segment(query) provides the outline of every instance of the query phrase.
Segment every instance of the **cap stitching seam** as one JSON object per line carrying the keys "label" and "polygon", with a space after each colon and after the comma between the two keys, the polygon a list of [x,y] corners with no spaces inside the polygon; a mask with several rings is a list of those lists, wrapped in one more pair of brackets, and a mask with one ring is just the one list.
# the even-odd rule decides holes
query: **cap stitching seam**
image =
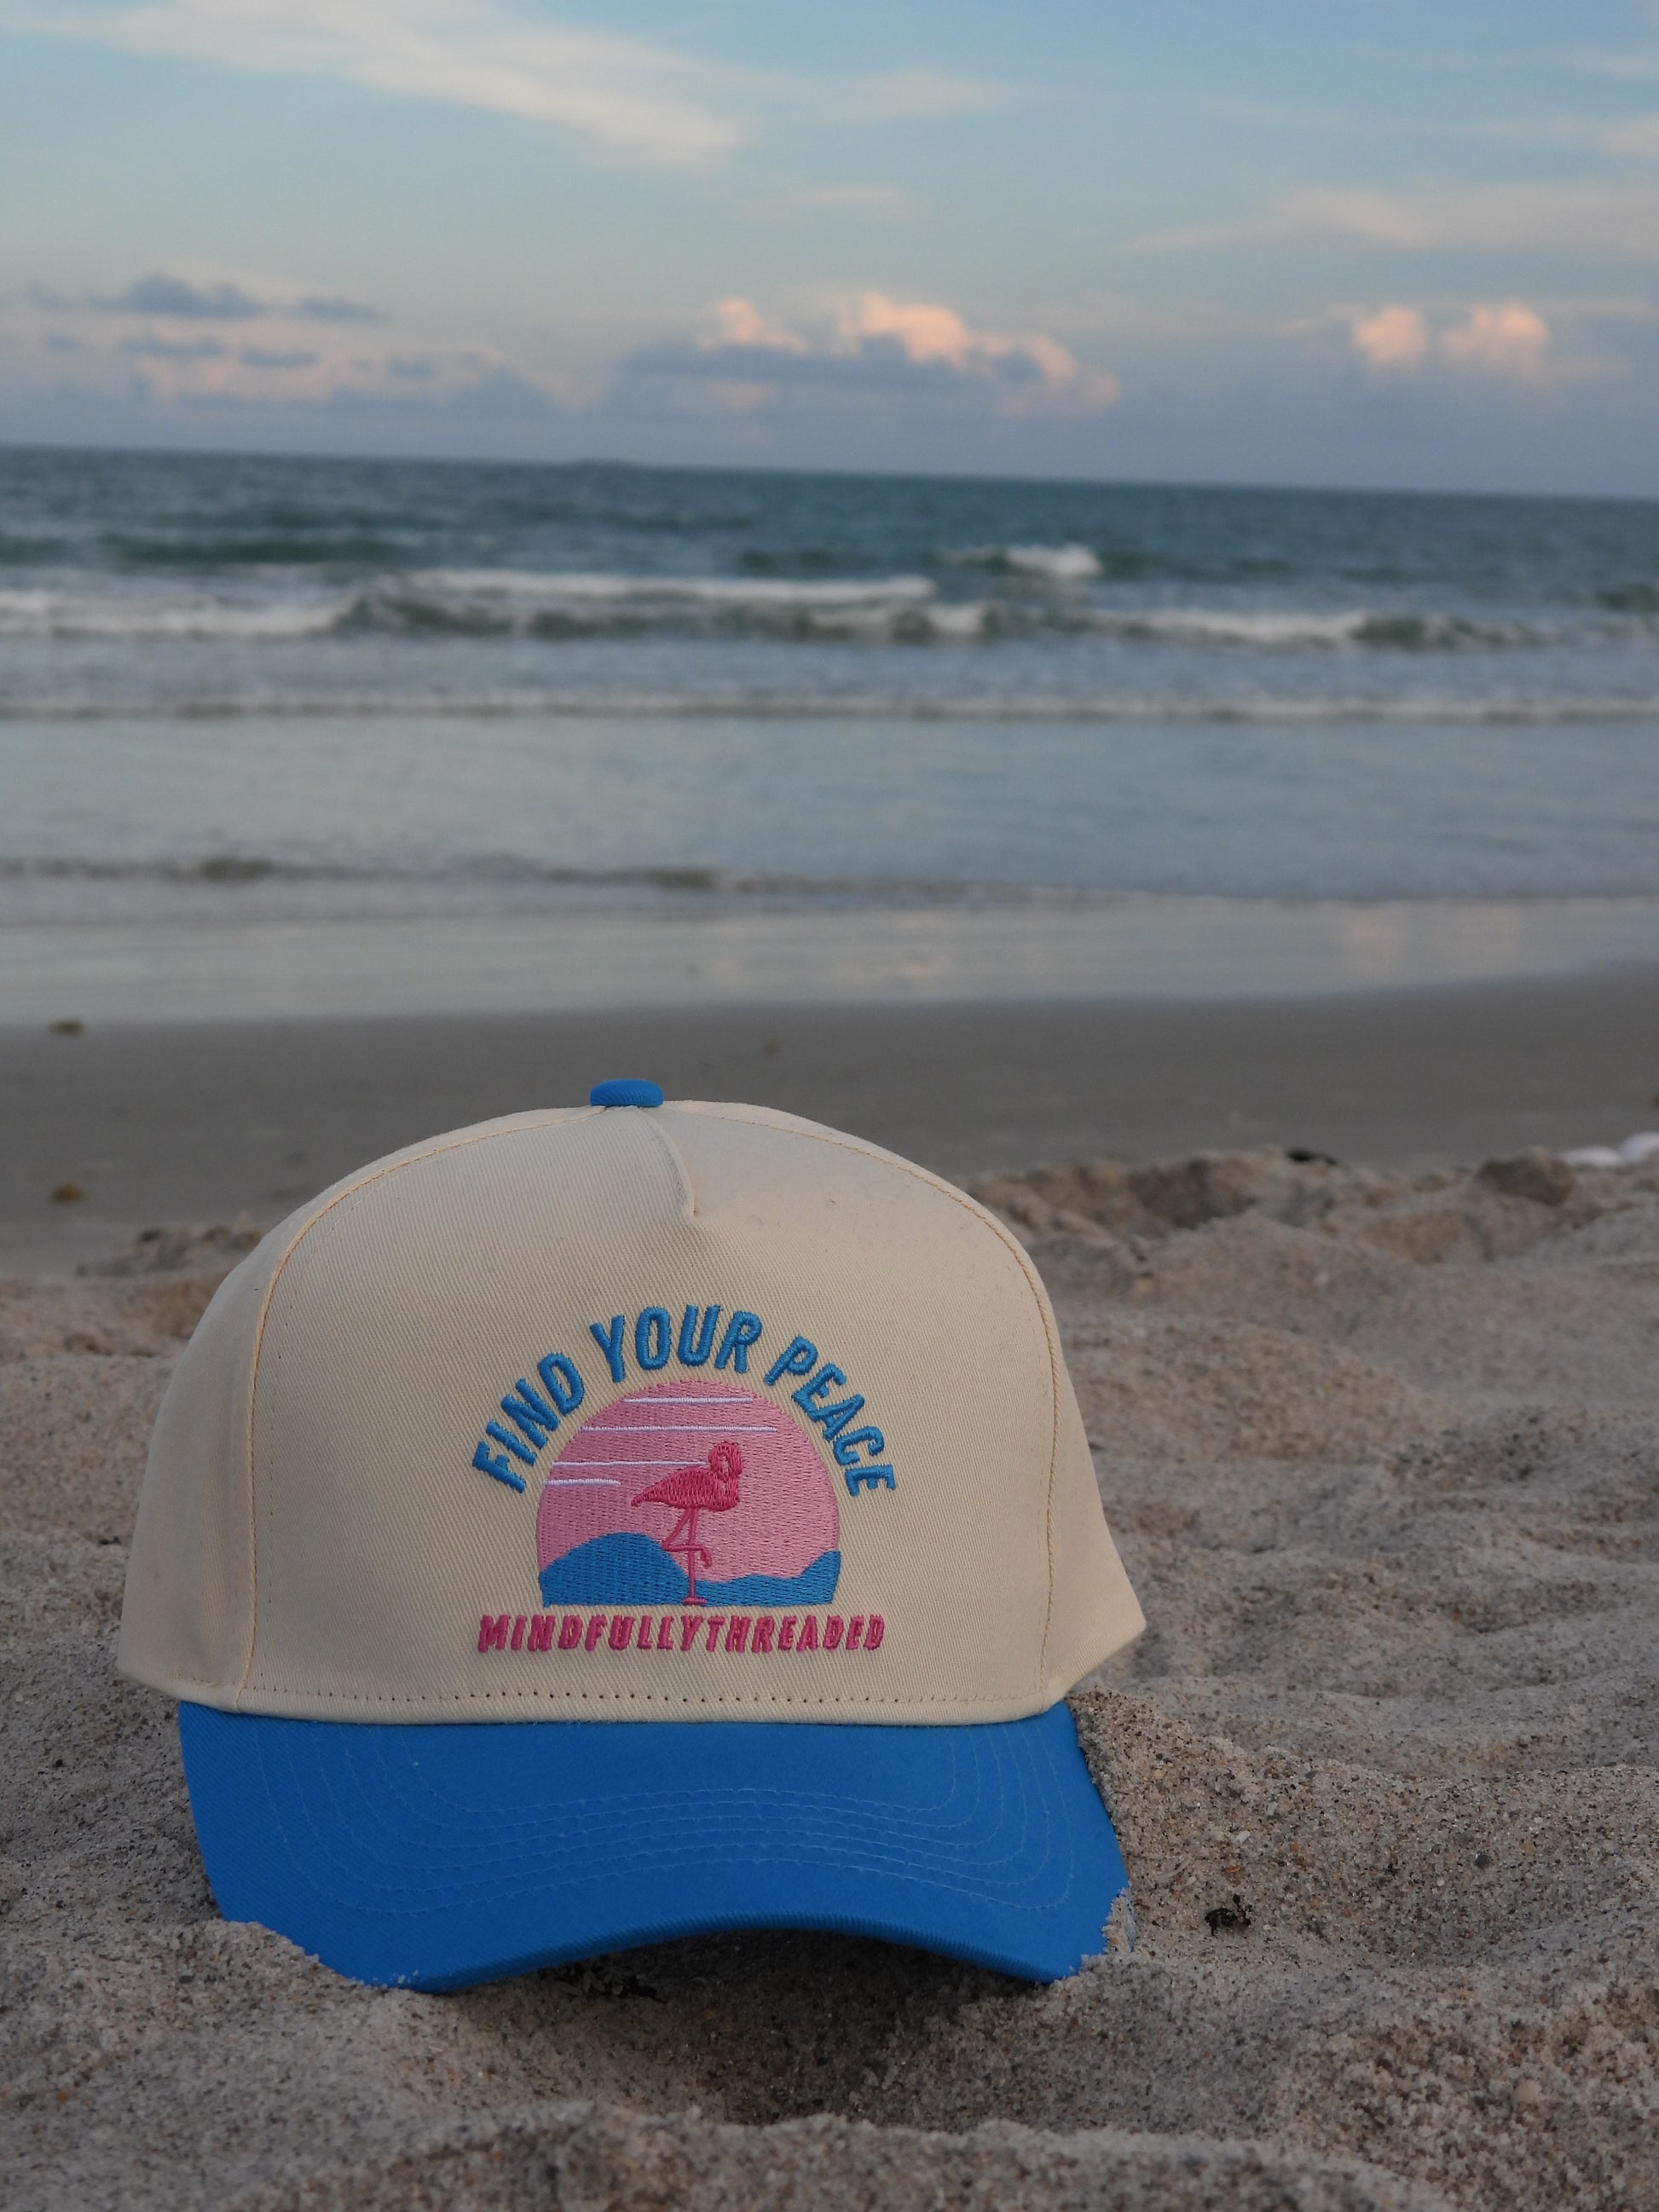
{"label": "cap stitching seam", "polygon": [[[1036,1305],[1049,1356],[1051,1387],[1051,1443],[1046,1504],[1045,1541],[1048,1568],[1048,1599],[1035,1687],[1039,1697],[1045,1693],[1054,1601],[1053,1505],[1060,1445],[1060,1351],[1048,1317],[1046,1294],[1030,1255],[1000,1219],[958,1187],[915,1164],[873,1145],[814,1125],[810,1139],[864,1158],[878,1158],[952,1200],[968,1213],[993,1230],[1018,1263]],[[744,1121],[745,1114],[699,1102],[684,1102],[687,1106],[710,1117]],[[750,1126],[777,1126],[766,1119]]]}
{"label": "cap stitching seam", "polygon": [[266,1331],[276,1294],[287,1267],[307,1237],[346,1200],[404,1168],[529,1127],[547,1127],[556,1113],[562,1118],[586,1118],[601,1109],[592,1109],[587,1113],[550,1109],[545,1116],[514,1117],[513,1132],[497,1127],[481,1132],[463,1133],[446,1140],[438,1139],[397,1159],[363,1169],[296,1231],[273,1271],[260,1308],[250,1376],[246,1426],[249,1528],[249,1617],[241,1676],[232,1691],[239,1706],[251,1680],[258,1629],[258,1515],[255,1509],[254,1448],[258,1395]]}
{"label": "cap stitching seam", "polygon": [[680,1186],[683,1217],[694,1223],[699,1218],[696,1190],[688,1164],[668,1130],[662,1126],[655,1113],[647,1113],[646,1126],[667,1153]]}

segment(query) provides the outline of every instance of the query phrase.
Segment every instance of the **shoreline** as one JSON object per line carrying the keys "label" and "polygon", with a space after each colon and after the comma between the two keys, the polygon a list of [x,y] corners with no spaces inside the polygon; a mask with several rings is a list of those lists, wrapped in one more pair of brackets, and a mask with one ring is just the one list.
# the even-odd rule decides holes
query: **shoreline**
{"label": "shoreline", "polygon": [[[548,1104],[582,1103],[592,1082],[621,1073],[650,1075],[672,1095],[746,1099],[853,1130],[956,1179],[1048,1160],[1165,1158],[1194,1152],[1297,1146],[1380,1167],[1438,1166],[1540,1146],[1563,1151],[1659,1126],[1659,964],[1582,976],[1273,1000],[1109,1000],[935,1004],[767,1004],[104,1026],[66,1036],[40,1028],[0,1027],[0,1092],[9,1141],[0,1156],[0,1273],[71,1267],[131,1230],[166,1221],[278,1218],[362,1163],[443,1128]],[[54,1203],[48,1194],[68,1182],[85,1191],[80,1202]]]}
{"label": "shoreline", "polygon": [[452,1017],[462,1012],[546,1018],[681,1006],[941,1007],[974,1004],[1243,1002],[1583,977],[1659,963],[1659,899],[1650,896],[1348,899],[1133,894],[1004,897],[989,885],[935,902],[817,907],[758,901],[753,911],[672,895],[659,910],[583,906],[505,913],[286,914],[218,910],[222,893],[196,884],[202,909],[191,919],[9,920],[0,929],[0,1025],[25,1026],[68,1017],[124,1024]]}

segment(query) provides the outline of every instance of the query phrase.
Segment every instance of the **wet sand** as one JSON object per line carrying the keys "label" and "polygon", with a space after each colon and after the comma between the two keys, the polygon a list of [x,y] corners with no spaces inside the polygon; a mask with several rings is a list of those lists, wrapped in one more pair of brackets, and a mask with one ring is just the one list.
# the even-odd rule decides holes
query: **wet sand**
{"label": "wet sand", "polygon": [[[1571,980],[1255,1004],[1034,1004],[701,1008],[640,1013],[450,1017],[88,1029],[78,1036],[0,1026],[0,1269],[72,1262],[148,1222],[276,1217],[361,1163],[436,1130],[538,1105],[581,1101],[594,1081],[622,1072],[652,1075],[673,1096],[750,1098],[854,1130],[957,1177],[1014,1163],[1117,1155],[1146,1159],[1207,1146],[1293,1144],[1382,1164],[1449,1162],[1541,1143],[1564,1148],[1620,1138],[1659,1118],[1659,969],[1630,969]],[[48,1195],[67,1182],[87,1194],[68,1205]]]}

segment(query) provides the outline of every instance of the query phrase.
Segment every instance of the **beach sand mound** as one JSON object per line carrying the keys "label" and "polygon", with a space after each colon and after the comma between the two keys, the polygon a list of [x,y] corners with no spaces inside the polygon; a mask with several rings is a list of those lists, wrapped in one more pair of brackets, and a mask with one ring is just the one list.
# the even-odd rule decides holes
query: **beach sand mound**
{"label": "beach sand mound", "polygon": [[[972,1186],[974,1194],[1029,1237],[1057,1232],[1107,1243],[1126,1240],[1139,1252],[1178,1232],[1249,1215],[1373,1246],[1423,1263],[1511,1257],[1608,1215],[1640,1212],[1659,1224],[1659,1153],[1637,1167],[1577,1170],[1558,1156],[1538,1150],[1488,1161],[1476,1170],[1374,1171],[1305,1153],[1265,1151],[1200,1154],[1179,1161],[1134,1165],[1114,1160],[1050,1165],[986,1177]],[[1650,1247],[1659,1253],[1659,1227]]]}
{"label": "beach sand mound", "polygon": [[1076,1978],[1048,1989],[857,1939],[782,1934],[671,1945],[442,1998],[347,1984],[273,1935],[218,1918],[197,1856],[171,1711],[112,1672],[125,1552],[151,1413],[189,1328],[250,1229],[149,1237],[72,1281],[0,1285],[0,2150],[16,2207],[331,2207],[1012,2206],[1323,2212],[1453,2206],[1495,2212],[1659,2203],[1659,1171],[1575,1171],[1538,1154],[1467,1173],[1389,1176],[1266,1153],[1039,1170],[981,1186],[1030,1245],[1053,1291],[1112,1522],[1149,1619],[1148,1634],[1073,1698],[1086,1754],[1112,1806],[1133,1879],[1135,1922]]}

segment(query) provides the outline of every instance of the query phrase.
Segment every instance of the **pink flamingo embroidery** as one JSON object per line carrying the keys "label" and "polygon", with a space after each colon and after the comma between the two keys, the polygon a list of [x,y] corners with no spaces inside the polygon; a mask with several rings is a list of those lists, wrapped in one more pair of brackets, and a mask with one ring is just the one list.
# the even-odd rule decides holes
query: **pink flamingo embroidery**
{"label": "pink flamingo embroidery", "polygon": [[696,1571],[699,1559],[706,1568],[712,1560],[708,1550],[697,1540],[697,1518],[702,1511],[726,1512],[738,1504],[743,1460],[741,1450],[735,1442],[723,1441],[710,1448],[706,1464],[690,1465],[666,1475],[632,1498],[635,1506],[647,1502],[675,1509],[680,1516],[661,1548],[684,1557],[689,1589],[683,1603],[696,1607],[707,1602],[696,1589]]}

